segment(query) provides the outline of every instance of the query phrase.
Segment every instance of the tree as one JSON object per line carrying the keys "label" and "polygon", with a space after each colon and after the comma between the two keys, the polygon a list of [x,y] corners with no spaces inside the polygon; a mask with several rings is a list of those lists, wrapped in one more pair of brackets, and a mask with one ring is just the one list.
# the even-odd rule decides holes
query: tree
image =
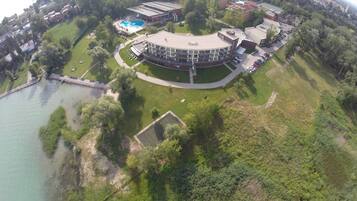
{"label": "tree", "polygon": [[175,33],[175,24],[174,26],[173,22],[168,22],[166,25],[166,29],[168,32]]}
{"label": "tree", "polygon": [[266,38],[266,42],[267,44],[271,44],[273,42],[274,38],[275,37],[277,33],[274,27],[273,26],[271,27],[267,30]]}
{"label": "tree", "polygon": [[169,166],[175,163],[180,155],[182,148],[178,140],[170,140],[166,139],[159,145],[156,151],[156,156],[158,161],[159,159],[161,166],[161,167],[168,166]]}
{"label": "tree", "polygon": [[186,0],[183,7],[183,14],[186,15],[190,12],[192,12],[194,10],[195,4],[195,0]]}
{"label": "tree", "polygon": [[214,124],[215,120],[219,113],[219,106],[216,104],[210,102],[204,101],[195,103],[189,105],[189,111],[190,111],[185,117],[188,128],[190,133],[198,135],[204,135],[212,132],[213,127],[214,129]]}
{"label": "tree", "polygon": [[29,65],[29,72],[31,73],[32,77],[38,78],[41,74],[41,70],[40,66],[37,62],[33,62],[33,63]]}
{"label": "tree", "polygon": [[111,87],[114,92],[118,92],[120,94],[119,97],[123,105],[126,105],[129,101],[129,100],[135,96],[136,92],[136,90],[133,84],[133,82],[136,77],[136,75],[134,71],[130,69],[123,68],[121,67],[122,68],[118,68],[111,74],[111,79],[114,80],[111,85]]}
{"label": "tree", "polygon": [[39,54],[39,59],[41,64],[45,66],[45,69],[48,74],[52,73],[52,71],[56,68],[62,67],[66,61],[63,49],[54,43],[52,43],[44,42],[40,48],[41,50]]}
{"label": "tree", "polygon": [[126,163],[128,167],[134,175],[135,174],[139,171],[138,170],[140,162],[139,158],[138,158],[137,154],[128,154],[128,156],[126,160]]}
{"label": "tree", "polygon": [[41,34],[45,32],[48,28],[47,24],[43,18],[43,17],[37,14],[33,16],[30,21],[31,22],[30,26],[32,31],[35,35],[37,34]]}
{"label": "tree", "polygon": [[82,108],[82,117],[83,121],[88,123],[91,127],[98,128],[107,128],[110,130],[115,129],[122,118],[124,114],[124,110],[122,108],[121,104],[113,99],[113,98],[108,96],[104,96],[98,100],[86,105]]}
{"label": "tree", "polygon": [[151,110],[152,118],[153,119],[157,119],[158,118],[160,114],[159,110],[155,107]]}
{"label": "tree", "polygon": [[75,23],[79,30],[84,30],[85,29],[87,25],[87,21],[85,19],[81,18],[77,18],[75,22]]}
{"label": "tree", "polygon": [[218,23],[216,22],[214,18],[210,17],[209,17],[206,23],[206,25],[208,28],[210,32],[215,32],[219,27]]}
{"label": "tree", "polygon": [[157,27],[153,26],[150,26],[146,27],[146,30],[151,34],[157,33],[158,31]]}
{"label": "tree", "polygon": [[187,13],[185,17],[185,21],[191,30],[198,26],[198,19],[197,21],[198,16],[196,12],[192,11],[188,13]]}
{"label": "tree", "polygon": [[189,139],[190,136],[189,135],[185,128],[181,128],[178,124],[170,124],[165,127],[164,135],[165,139],[173,140],[177,140],[182,144],[186,143]]}
{"label": "tree", "polygon": [[67,50],[71,48],[72,46],[71,40],[67,37],[62,37],[59,42],[61,46],[65,49],[67,49]]}
{"label": "tree", "polygon": [[97,46],[90,50],[89,49],[89,54],[92,58],[93,62],[93,66],[94,65],[101,69],[105,68],[105,64],[107,59],[108,59],[110,55],[108,51],[103,48],[99,46]]}

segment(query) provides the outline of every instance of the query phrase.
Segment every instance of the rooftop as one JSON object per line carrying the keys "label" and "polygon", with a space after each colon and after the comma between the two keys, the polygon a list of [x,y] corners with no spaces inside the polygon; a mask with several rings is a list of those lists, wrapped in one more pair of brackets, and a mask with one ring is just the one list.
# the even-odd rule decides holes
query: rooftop
{"label": "rooftop", "polygon": [[161,31],[155,34],[149,35],[146,41],[157,45],[159,46],[185,50],[207,50],[224,48],[229,47],[232,45],[219,37],[217,33],[209,35],[199,36],[195,36],[183,34],[176,34],[165,31]]}
{"label": "rooftop", "polygon": [[129,10],[136,13],[146,16],[151,17],[165,14],[164,12],[154,9],[147,7],[143,5],[140,5],[135,7],[129,8],[127,9]]}
{"label": "rooftop", "polygon": [[279,15],[283,12],[283,9],[280,8],[271,4],[265,3],[261,3],[260,5],[259,3],[259,7],[260,7],[266,10],[269,10]]}
{"label": "rooftop", "polygon": [[149,7],[154,8],[158,10],[166,12],[182,9],[182,6],[178,4],[168,2],[155,1],[151,2],[146,2],[141,4]]}
{"label": "rooftop", "polygon": [[255,27],[248,27],[245,29],[245,33],[249,39],[250,39],[254,42],[258,44],[260,44],[262,40],[266,39],[266,31],[264,31]]}
{"label": "rooftop", "polygon": [[177,124],[183,127],[184,123],[184,122],[172,112],[168,111],[163,115],[150,124],[142,130],[134,137],[139,143],[141,145],[145,147],[148,146],[152,146],[154,147],[161,143],[164,139],[164,131],[166,126],[170,124]]}

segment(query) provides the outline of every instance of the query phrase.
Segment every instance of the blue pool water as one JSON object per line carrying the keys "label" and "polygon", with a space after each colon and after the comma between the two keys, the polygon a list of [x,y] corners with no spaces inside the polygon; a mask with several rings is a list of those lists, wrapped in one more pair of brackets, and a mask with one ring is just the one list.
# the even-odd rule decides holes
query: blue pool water
{"label": "blue pool water", "polygon": [[120,26],[128,28],[133,27],[138,28],[143,27],[145,23],[143,22],[145,21],[139,20],[135,20],[129,21],[125,20],[120,22]]}

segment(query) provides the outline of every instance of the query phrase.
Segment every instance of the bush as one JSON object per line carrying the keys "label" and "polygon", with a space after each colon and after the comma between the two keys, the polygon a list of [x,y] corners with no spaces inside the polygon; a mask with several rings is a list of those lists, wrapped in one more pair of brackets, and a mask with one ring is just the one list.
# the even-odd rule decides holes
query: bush
{"label": "bush", "polygon": [[67,124],[66,119],[65,109],[63,107],[59,107],[52,113],[48,122],[47,126],[41,127],[39,133],[40,141],[41,139],[43,149],[47,156],[52,157],[55,152],[57,148],[57,146],[58,140],[61,135],[62,130],[66,125]]}

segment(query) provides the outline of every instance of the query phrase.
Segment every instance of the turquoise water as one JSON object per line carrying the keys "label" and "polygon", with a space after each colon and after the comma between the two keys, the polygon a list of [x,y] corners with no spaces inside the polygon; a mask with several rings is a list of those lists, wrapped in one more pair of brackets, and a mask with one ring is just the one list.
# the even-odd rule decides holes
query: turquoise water
{"label": "turquoise water", "polygon": [[64,147],[60,145],[60,151],[57,152],[52,160],[47,159],[42,151],[40,142],[38,138],[38,129],[42,126],[46,124],[51,113],[60,105],[64,106],[68,112],[67,116],[71,121],[76,118],[76,113],[73,109],[77,105],[79,101],[86,102],[94,99],[100,96],[100,91],[71,85],[62,85],[57,82],[50,82],[44,81],[37,85],[31,87],[0,100],[0,201],[43,201],[52,200],[48,197],[51,190],[51,180],[63,157]]}
{"label": "turquoise water", "polygon": [[132,27],[136,28],[143,27],[145,23],[143,22],[145,21],[139,20],[134,20],[130,21],[124,20],[125,21],[121,21],[120,24],[122,26],[128,28]]}

